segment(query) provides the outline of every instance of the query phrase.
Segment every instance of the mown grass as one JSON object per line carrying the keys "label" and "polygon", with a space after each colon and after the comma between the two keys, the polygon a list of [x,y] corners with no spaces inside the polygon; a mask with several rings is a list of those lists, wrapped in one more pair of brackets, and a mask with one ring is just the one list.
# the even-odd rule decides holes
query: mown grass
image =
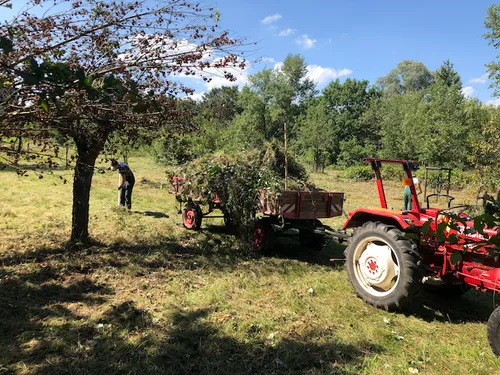
{"label": "mown grass", "polygon": [[[410,374],[489,374],[500,373],[500,362],[490,353],[485,334],[485,322],[492,309],[491,296],[471,291],[457,301],[445,301],[421,293],[407,312],[389,313],[366,305],[354,295],[340,261],[330,262],[331,258],[341,258],[343,246],[331,243],[319,253],[304,253],[292,239],[283,239],[269,257],[261,257],[246,250],[216,219],[196,234],[182,229],[176,201],[167,192],[164,170],[146,158],[131,158],[130,164],[137,177],[132,214],[116,208],[116,174],[95,174],[91,196],[91,233],[100,244],[86,249],[61,247],[70,232],[71,187],[56,176],[47,175],[40,181],[35,175],[19,178],[12,172],[1,171],[0,233],[0,373],[39,374],[73,373],[78,374],[144,373],[185,374]],[[321,187],[346,192],[345,210],[378,204],[374,183],[354,183],[337,179],[335,170],[322,174],[313,174],[313,178]],[[402,203],[400,185],[395,182],[387,182],[388,200]],[[472,191],[453,192],[463,201],[473,201]],[[343,218],[329,220],[330,226],[339,227]],[[71,181],[71,171],[55,172]]]}

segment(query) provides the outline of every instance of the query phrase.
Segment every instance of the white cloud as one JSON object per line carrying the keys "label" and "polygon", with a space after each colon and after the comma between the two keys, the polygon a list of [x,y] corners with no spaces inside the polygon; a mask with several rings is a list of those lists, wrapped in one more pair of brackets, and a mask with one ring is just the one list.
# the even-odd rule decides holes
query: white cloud
{"label": "white cloud", "polygon": [[496,98],[498,99],[493,99],[486,102],[486,105],[490,105],[496,107],[500,106],[500,98]]}
{"label": "white cloud", "polygon": [[277,61],[274,58],[270,57],[264,57],[260,60],[263,62],[275,63]]}
{"label": "white cloud", "polygon": [[[315,82],[319,86],[323,86],[333,80],[352,74],[352,70],[346,68],[342,69],[335,69],[321,66],[317,65],[306,65],[307,72],[305,78],[310,79]],[[274,71],[281,71],[284,62],[277,62],[274,66]]]}
{"label": "white cloud", "polygon": [[191,95],[188,95],[182,98],[183,99],[185,100],[190,99],[197,102],[202,100],[203,96],[204,93],[205,95],[205,92],[196,92]]}
{"label": "white cloud", "polygon": [[237,69],[225,69],[228,71],[232,72],[234,76],[235,80],[231,81],[227,79],[220,75],[213,76],[210,82],[206,82],[205,84],[208,90],[219,87],[226,86],[236,86],[241,87],[245,85],[249,82],[248,79],[248,73],[247,69],[243,70]]}
{"label": "white cloud", "polygon": [[313,48],[317,40],[309,38],[307,34],[303,34],[301,37],[296,39],[296,43],[306,49],[308,49]]}
{"label": "white cloud", "polygon": [[[204,68],[203,70],[199,70],[196,75],[185,75],[184,78],[192,79],[202,81],[203,85],[208,91],[214,88],[225,86],[243,86],[248,83],[248,71],[251,67],[249,63],[244,67],[233,66],[233,67],[218,68],[214,67],[221,59],[216,59],[212,61],[212,67]],[[226,73],[233,74],[234,80],[232,81],[226,78]]]}
{"label": "white cloud", "polygon": [[268,16],[261,20],[261,23],[264,24],[269,24],[274,22],[278,20],[283,17],[280,14],[276,13],[276,14]]}
{"label": "white cloud", "polygon": [[306,77],[314,81],[318,86],[322,86],[333,80],[352,74],[352,70],[344,68],[339,70],[321,66],[317,65],[307,65],[307,73]]}
{"label": "white cloud", "polygon": [[294,29],[288,28],[279,32],[278,36],[282,36],[282,37],[286,36],[290,36],[295,34],[296,30]]}
{"label": "white cloud", "polygon": [[470,83],[478,83],[485,84],[488,78],[488,72],[480,77],[471,79],[469,82]]}
{"label": "white cloud", "polygon": [[461,90],[463,95],[467,98],[472,98],[474,95],[475,90],[474,89],[472,86],[469,86],[465,87]]}

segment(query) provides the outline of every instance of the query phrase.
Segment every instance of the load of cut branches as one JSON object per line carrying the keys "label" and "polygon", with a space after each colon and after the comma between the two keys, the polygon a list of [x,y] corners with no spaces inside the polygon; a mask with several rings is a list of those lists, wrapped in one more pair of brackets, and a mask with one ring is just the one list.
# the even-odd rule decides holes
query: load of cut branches
{"label": "load of cut branches", "polygon": [[[209,202],[216,195],[222,203],[223,213],[232,219],[230,220],[244,230],[237,231],[244,235],[249,233],[248,229],[252,228],[255,218],[257,196],[258,190],[264,190],[278,194],[285,189],[284,173],[285,169],[285,155],[282,149],[275,143],[269,143],[261,150],[253,150],[229,154],[219,153],[202,157],[184,165],[171,172],[170,176],[178,176],[186,179],[181,188],[181,194],[184,199],[190,198],[195,201],[202,202]],[[288,171],[287,190],[314,191],[318,190],[313,184],[308,181],[308,176],[304,167],[296,161],[293,156],[288,155]]]}

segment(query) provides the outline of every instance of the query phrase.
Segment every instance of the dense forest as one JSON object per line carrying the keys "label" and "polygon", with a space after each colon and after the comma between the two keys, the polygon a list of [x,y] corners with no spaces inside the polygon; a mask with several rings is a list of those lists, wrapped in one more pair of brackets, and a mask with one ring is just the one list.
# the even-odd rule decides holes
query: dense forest
{"label": "dense forest", "polygon": [[[265,142],[275,140],[283,144],[285,122],[291,151],[317,171],[329,166],[345,168],[361,165],[363,158],[377,156],[387,158],[411,159],[427,165],[479,171],[477,182],[488,185],[497,183],[500,176],[499,159],[500,145],[498,141],[500,122],[500,109],[464,95],[460,75],[448,59],[437,71],[430,71],[422,62],[406,60],[372,84],[367,80],[351,79],[332,81],[319,92],[314,82],[307,78],[306,61],[299,55],[289,55],[283,63],[271,68],[266,68],[249,77],[249,83],[240,90],[236,87],[215,88],[203,95],[200,101],[187,100],[180,104],[186,109],[187,131],[177,132],[162,130],[152,141],[152,152],[157,160],[168,164],[185,162],[216,151],[232,152],[261,147]],[[351,175],[356,176],[361,172],[352,167]]]}

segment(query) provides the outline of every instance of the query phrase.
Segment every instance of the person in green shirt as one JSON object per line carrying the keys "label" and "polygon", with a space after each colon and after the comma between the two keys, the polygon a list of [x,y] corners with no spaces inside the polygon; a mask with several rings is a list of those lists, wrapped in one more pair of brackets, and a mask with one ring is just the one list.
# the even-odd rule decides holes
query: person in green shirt
{"label": "person in green shirt", "polygon": [[404,178],[402,182],[404,186],[404,205],[403,210],[411,210],[412,208],[412,202],[411,189],[410,187],[412,183],[412,180],[408,178]]}

